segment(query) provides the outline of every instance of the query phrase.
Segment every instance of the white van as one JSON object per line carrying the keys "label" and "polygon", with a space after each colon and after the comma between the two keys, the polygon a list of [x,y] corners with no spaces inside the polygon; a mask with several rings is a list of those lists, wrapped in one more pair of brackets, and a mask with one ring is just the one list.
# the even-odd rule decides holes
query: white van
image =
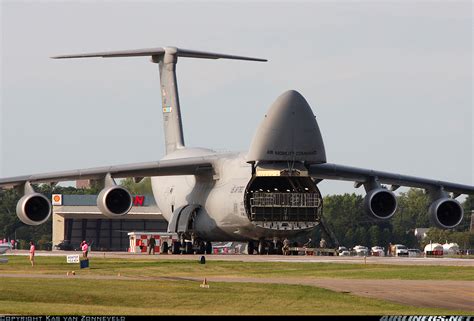
{"label": "white van", "polygon": [[408,250],[406,246],[401,244],[396,244],[394,245],[395,249],[395,256],[408,256]]}

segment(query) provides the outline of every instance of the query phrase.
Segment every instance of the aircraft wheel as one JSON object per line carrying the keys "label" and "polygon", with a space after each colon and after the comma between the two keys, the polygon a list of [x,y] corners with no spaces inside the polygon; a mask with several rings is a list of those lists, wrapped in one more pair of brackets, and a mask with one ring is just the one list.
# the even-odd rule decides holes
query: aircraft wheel
{"label": "aircraft wheel", "polygon": [[269,242],[268,245],[268,250],[267,254],[271,255],[275,254],[275,244],[273,242]]}
{"label": "aircraft wheel", "polygon": [[169,246],[167,242],[163,242],[161,246],[160,253],[161,254],[168,254]]}
{"label": "aircraft wheel", "polygon": [[266,251],[265,244],[266,246],[265,241],[261,240],[260,242],[259,240],[258,249],[258,253],[261,255],[267,254]]}
{"label": "aircraft wheel", "polygon": [[212,254],[212,243],[208,241],[207,240],[205,247],[205,253],[208,254]]}
{"label": "aircraft wheel", "polygon": [[197,249],[196,254],[205,254],[206,250],[205,243],[203,241],[199,241],[198,244],[198,251]]}
{"label": "aircraft wheel", "polygon": [[[298,247],[298,243],[296,242],[295,242],[291,245],[294,247]],[[292,251],[292,253],[290,254],[294,255],[298,255],[298,251]]]}
{"label": "aircraft wheel", "polygon": [[185,242],[185,249],[184,254],[193,254],[193,243],[191,242]]}
{"label": "aircraft wheel", "polygon": [[180,254],[181,252],[180,253],[181,249],[180,251],[181,243],[178,241],[172,243],[172,254]]}
{"label": "aircraft wheel", "polygon": [[249,255],[253,255],[255,250],[254,242],[253,241],[249,241],[248,244],[247,252]]}
{"label": "aircraft wheel", "polygon": [[279,255],[283,255],[283,243],[280,241],[278,241],[276,245],[276,254]]}

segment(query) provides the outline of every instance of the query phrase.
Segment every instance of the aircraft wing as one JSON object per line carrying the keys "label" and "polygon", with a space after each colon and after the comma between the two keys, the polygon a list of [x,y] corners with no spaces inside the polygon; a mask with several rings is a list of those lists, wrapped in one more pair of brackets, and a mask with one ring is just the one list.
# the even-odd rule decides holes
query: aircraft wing
{"label": "aircraft wing", "polygon": [[190,158],[183,158],[141,163],[83,169],[47,173],[6,178],[0,178],[0,188],[9,188],[22,185],[28,182],[33,184],[42,183],[55,183],[61,181],[66,181],[82,179],[103,179],[108,173],[113,178],[141,177],[158,176],[191,175],[209,174],[213,172],[213,168],[210,157],[192,157]]}
{"label": "aircraft wing", "polygon": [[314,164],[309,166],[309,173],[311,177],[319,179],[342,180],[355,182],[355,186],[357,187],[376,179],[379,183],[392,185],[391,190],[395,190],[401,186],[429,189],[442,189],[447,192],[452,192],[456,195],[467,194],[474,195],[474,186],[460,184],[403,175],[392,173],[360,168],[328,163],[322,164]]}

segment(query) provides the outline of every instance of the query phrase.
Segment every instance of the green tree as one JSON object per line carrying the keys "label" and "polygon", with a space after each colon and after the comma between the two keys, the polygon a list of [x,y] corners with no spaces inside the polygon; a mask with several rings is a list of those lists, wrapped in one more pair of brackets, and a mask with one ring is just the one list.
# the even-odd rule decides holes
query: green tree
{"label": "green tree", "polygon": [[372,225],[369,229],[368,231],[369,237],[369,246],[375,246],[380,245],[378,246],[383,246],[381,242],[382,237],[381,236],[382,233],[380,227],[376,225]]}
{"label": "green tree", "polygon": [[20,197],[20,196],[15,189],[9,189],[7,190],[0,190],[0,238],[11,238],[12,233],[14,235],[15,230],[21,226],[22,224],[18,219],[16,215],[16,205]]}
{"label": "green tree", "polygon": [[[323,201],[324,214],[323,214],[327,222],[329,222],[336,236],[341,241],[345,242],[347,230],[351,228],[354,230],[363,221],[368,219],[363,210],[363,197],[355,194],[344,194],[342,195],[336,195],[326,196]],[[343,245],[350,246],[345,244],[340,244]]]}
{"label": "green tree", "polygon": [[406,229],[410,229],[418,227],[428,227],[430,224],[428,213],[428,209],[430,202],[429,196],[423,190],[419,189],[411,188],[407,193],[400,193],[397,199],[398,203],[398,210],[393,220],[393,225],[401,225]]}
{"label": "green tree", "polygon": [[348,228],[346,232],[343,239],[343,243],[340,245],[343,245],[347,247],[351,247],[355,246],[354,237],[354,232],[352,228]]}
{"label": "green tree", "polygon": [[148,178],[144,178],[141,182],[137,183],[135,183],[133,178],[129,178],[123,179],[120,183],[120,185],[126,188],[131,194],[138,195],[152,195],[153,193],[151,185],[151,181],[150,177],[146,177]]}
{"label": "green tree", "polygon": [[470,195],[469,195],[463,203],[462,205],[464,210],[464,217],[462,221],[456,229],[456,230],[461,231],[469,231],[470,229],[470,225],[472,212],[474,209],[474,196]]}
{"label": "green tree", "polygon": [[392,242],[392,234],[389,228],[385,228],[382,230],[381,237],[381,246],[386,247],[387,247],[388,244]]}
{"label": "green tree", "polygon": [[434,243],[438,243],[442,244],[449,243],[457,243],[461,249],[469,249],[474,248],[474,233],[467,231],[461,231],[447,230],[435,228],[430,228],[427,233],[427,237],[422,242],[423,247],[431,242]]}
{"label": "green tree", "polygon": [[356,244],[356,245],[360,245],[367,246],[368,243],[367,230],[364,226],[360,226],[356,228],[354,235],[354,240]]}

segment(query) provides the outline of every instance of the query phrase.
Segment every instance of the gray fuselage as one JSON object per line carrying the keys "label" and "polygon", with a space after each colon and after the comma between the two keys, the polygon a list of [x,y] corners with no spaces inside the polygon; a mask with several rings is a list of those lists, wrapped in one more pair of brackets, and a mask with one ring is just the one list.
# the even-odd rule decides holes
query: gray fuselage
{"label": "gray fuselage", "polygon": [[[292,220],[288,216],[284,221],[276,216],[274,220],[266,216],[265,222],[251,220],[250,205],[245,201],[250,192],[249,184],[254,176],[252,169],[253,165],[247,162],[246,157],[247,153],[229,153],[221,154],[208,149],[196,148],[185,148],[166,155],[164,160],[180,158],[206,156],[214,156],[213,165],[215,171],[214,175],[198,176],[170,176],[152,177],[152,184],[154,196],[165,219],[170,221],[174,211],[179,208],[191,204],[197,204],[201,206],[200,210],[193,223],[193,229],[198,237],[207,240],[215,241],[271,239],[275,238],[294,237],[302,233],[306,233],[317,225],[314,219],[304,222]],[[281,195],[283,193],[275,193],[275,186],[270,193]],[[286,195],[296,195],[285,190]],[[278,178],[265,178],[269,180]]]}

